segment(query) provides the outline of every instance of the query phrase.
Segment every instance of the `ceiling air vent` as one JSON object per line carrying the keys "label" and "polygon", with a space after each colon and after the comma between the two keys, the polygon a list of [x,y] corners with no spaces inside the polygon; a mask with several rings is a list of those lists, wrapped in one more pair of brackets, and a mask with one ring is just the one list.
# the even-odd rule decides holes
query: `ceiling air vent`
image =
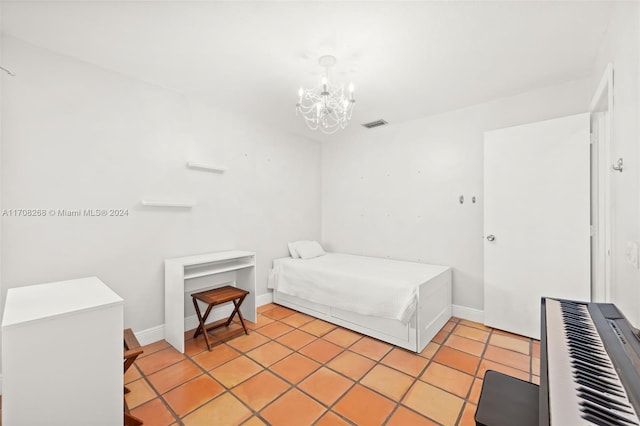
{"label": "ceiling air vent", "polygon": [[381,119],[367,123],[363,123],[362,126],[369,129],[381,126],[387,125],[389,123],[388,122],[382,119]]}

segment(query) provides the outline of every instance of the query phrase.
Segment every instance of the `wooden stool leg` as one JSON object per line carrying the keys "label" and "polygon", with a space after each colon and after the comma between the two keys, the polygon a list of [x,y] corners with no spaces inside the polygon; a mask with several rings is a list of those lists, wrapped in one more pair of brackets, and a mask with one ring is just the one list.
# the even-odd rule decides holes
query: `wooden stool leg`
{"label": "wooden stool leg", "polygon": [[[131,329],[125,329],[123,335],[124,339],[123,346],[124,351],[123,358],[124,356],[123,373],[125,373],[133,365],[138,356],[142,354],[143,350],[140,345],[135,335]],[[124,426],[139,426],[143,424],[142,420],[130,414],[127,402],[125,396],[124,401]],[[130,389],[124,386],[124,394],[131,393]]]}
{"label": "wooden stool leg", "polygon": [[130,411],[127,404],[126,400],[125,398],[124,405],[125,410],[124,413],[124,426],[139,426],[143,425],[143,421],[136,417],[130,414]]}
{"label": "wooden stool leg", "polygon": [[208,334],[205,326],[205,322],[211,311],[214,305],[210,304],[205,312],[204,317],[202,316],[196,299],[194,297],[193,301],[197,316],[199,320],[199,325],[194,334],[194,339],[198,336],[201,331],[203,335],[209,352],[211,349],[210,343],[208,338]]}
{"label": "wooden stool leg", "polygon": [[245,324],[244,319],[240,310],[239,311],[240,307],[246,296],[247,295],[245,295],[238,299],[238,301],[234,300],[233,301],[235,308],[229,319],[227,323],[227,327],[229,325],[234,315],[237,314],[239,318],[246,335],[250,334]]}
{"label": "wooden stool leg", "polygon": [[241,299],[236,299],[232,300],[234,307],[234,308],[232,312],[228,318],[226,324],[224,325],[228,327],[232,321],[234,316],[235,316],[238,311],[240,305],[241,304],[237,301]]}
{"label": "wooden stool leg", "polygon": [[[124,402],[124,426],[139,426],[143,425],[143,421],[136,417],[130,414],[130,410],[129,410],[127,402],[125,397]],[[125,386],[125,390],[129,390],[126,388]]]}
{"label": "wooden stool leg", "polygon": [[127,426],[139,426],[143,425],[143,421],[138,418],[127,413],[124,413],[124,425]]}
{"label": "wooden stool leg", "polygon": [[[206,329],[204,326],[209,315],[214,305],[209,305],[206,310],[204,316],[201,317],[198,315],[199,323],[201,318],[202,318],[202,323],[198,325],[193,337],[196,338],[199,334],[204,332]],[[196,307],[196,314],[200,314],[199,309],[199,308],[195,299],[194,300],[194,304]]]}

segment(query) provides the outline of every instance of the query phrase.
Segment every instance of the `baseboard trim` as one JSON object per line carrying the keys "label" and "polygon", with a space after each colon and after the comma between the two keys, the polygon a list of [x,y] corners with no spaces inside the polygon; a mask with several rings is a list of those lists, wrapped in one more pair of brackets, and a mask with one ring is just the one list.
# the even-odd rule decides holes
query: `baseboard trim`
{"label": "baseboard trim", "polygon": [[[146,345],[165,339],[165,328],[164,324],[143,330],[134,333],[141,345]],[[207,322],[211,321],[211,322],[226,318],[232,313],[232,305],[226,305],[212,311]],[[272,303],[273,299],[273,293],[271,292],[256,296],[256,307]],[[192,330],[198,326],[198,320],[196,315],[193,315],[185,318],[184,324],[185,330]]]}
{"label": "baseboard trim", "polygon": [[269,292],[261,295],[256,296],[256,306],[262,306],[273,302],[273,293],[274,292],[270,291]]}
{"label": "baseboard trim", "polygon": [[[146,345],[165,339],[164,329],[164,325],[160,325],[134,333],[141,345]],[[459,318],[482,323],[484,322],[484,311],[454,304],[452,307],[452,315]],[[213,310],[209,317],[213,321],[228,317],[231,312],[231,306],[223,306],[216,310]],[[256,306],[262,306],[273,302],[273,293],[269,292],[256,297]],[[185,330],[191,330],[198,326],[198,318],[194,315],[189,317],[185,318]],[[1,375],[0,377],[0,393],[1,389]]]}
{"label": "baseboard trim", "polygon": [[165,339],[165,325],[160,325],[148,329],[137,332],[134,331],[135,336],[141,345],[146,345]]}
{"label": "baseboard trim", "polygon": [[452,315],[459,318],[480,323],[484,323],[484,311],[473,308],[457,305],[453,304],[452,307]]}

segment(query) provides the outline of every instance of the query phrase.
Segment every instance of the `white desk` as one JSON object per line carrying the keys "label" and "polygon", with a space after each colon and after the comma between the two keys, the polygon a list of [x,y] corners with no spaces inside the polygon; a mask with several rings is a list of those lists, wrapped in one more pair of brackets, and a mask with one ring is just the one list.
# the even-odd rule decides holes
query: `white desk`
{"label": "white desk", "polygon": [[8,289],[2,325],[2,370],[3,376],[2,423],[8,425],[110,425],[122,424],[123,408],[123,300],[95,276],[94,277]]}
{"label": "white desk", "polygon": [[252,322],[256,322],[256,304],[255,253],[244,251],[227,251],[170,259],[165,259],[165,339],[179,351],[184,353],[185,311],[185,301],[192,304],[190,295],[195,292],[230,284],[250,292],[246,297],[241,307],[241,311],[244,318]]}

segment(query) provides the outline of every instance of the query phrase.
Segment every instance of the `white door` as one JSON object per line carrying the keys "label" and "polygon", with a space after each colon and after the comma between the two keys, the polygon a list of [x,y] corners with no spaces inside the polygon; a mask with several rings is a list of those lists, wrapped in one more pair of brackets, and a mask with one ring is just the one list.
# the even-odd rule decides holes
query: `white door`
{"label": "white door", "polygon": [[487,132],[484,138],[484,274],[484,303],[485,325],[535,338],[540,338],[540,300],[543,296],[590,301],[590,160],[589,113]]}

